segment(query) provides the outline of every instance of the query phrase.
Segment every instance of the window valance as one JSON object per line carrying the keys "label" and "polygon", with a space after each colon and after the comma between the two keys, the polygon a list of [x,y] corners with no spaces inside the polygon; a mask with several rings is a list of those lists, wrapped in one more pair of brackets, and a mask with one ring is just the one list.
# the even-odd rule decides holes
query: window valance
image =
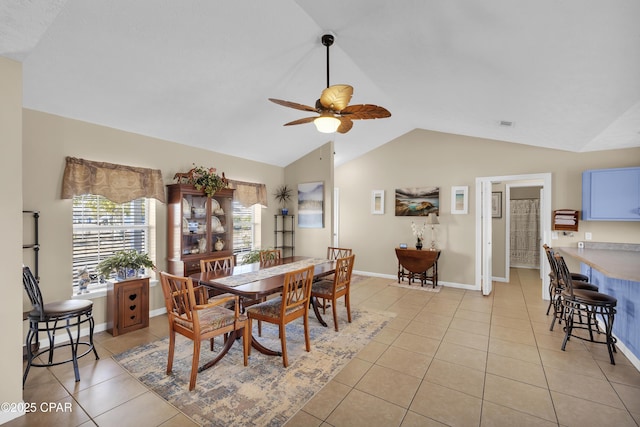
{"label": "window valance", "polygon": [[71,157],[66,157],[66,163],[63,178],[61,197],[67,200],[77,195],[90,194],[103,196],[116,203],[123,203],[143,197],[154,198],[164,203],[165,195],[162,174],[159,170],[113,164],[104,162],[97,162]]}
{"label": "window valance", "polygon": [[238,181],[234,180],[229,180],[228,187],[235,189],[234,195],[234,199],[245,207],[249,207],[255,204],[259,204],[265,207],[268,207],[266,188],[265,184]]}

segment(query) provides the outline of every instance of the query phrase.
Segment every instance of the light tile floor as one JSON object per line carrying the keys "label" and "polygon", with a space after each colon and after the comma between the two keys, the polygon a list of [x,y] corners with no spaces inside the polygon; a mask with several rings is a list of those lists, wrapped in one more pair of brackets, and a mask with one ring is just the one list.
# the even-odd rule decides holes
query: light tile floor
{"label": "light tile floor", "polygon": [[[610,365],[605,347],[571,339],[565,352],[559,350],[563,335],[560,327],[549,332],[550,318],[545,315],[547,302],[542,300],[538,270],[512,269],[510,283],[494,283],[493,295],[484,298],[480,293],[449,288],[433,293],[388,286],[390,279],[370,278],[357,283],[352,289],[352,306],[392,312],[397,315],[376,338],[287,423],[287,427],[308,426],[578,426],[638,426],[640,422],[640,374],[620,352],[616,354],[616,366]],[[110,356],[167,335],[167,323],[164,315],[151,319],[149,328],[114,338],[106,332],[95,334],[100,361],[88,356],[81,359],[81,381],[76,384],[69,364],[48,369],[32,368],[24,392],[24,402],[58,402],[71,404],[73,412],[33,413],[9,422],[5,426],[189,426],[194,424],[176,409],[143,386],[112,360]]]}

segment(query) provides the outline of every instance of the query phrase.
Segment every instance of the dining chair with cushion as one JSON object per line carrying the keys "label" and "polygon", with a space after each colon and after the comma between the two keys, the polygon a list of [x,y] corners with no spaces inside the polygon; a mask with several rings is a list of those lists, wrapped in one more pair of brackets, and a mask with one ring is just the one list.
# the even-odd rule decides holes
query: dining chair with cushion
{"label": "dining chair with cushion", "polygon": [[[192,340],[194,344],[191,371],[189,383],[189,390],[193,390],[196,382],[197,373],[214,365],[227,353],[237,338],[241,333],[243,344],[244,366],[248,364],[250,337],[246,316],[239,313],[238,296],[231,296],[208,301],[206,289],[201,286],[194,287],[191,278],[172,275],[162,271],[160,275],[169,323],[169,348],[166,374],[172,373],[176,333]],[[201,345],[202,341],[209,340],[213,350],[213,337],[225,335],[225,344],[214,358],[201,367],[198,368]],[[234,301],[234,308],[230,309],[223,306],[229,301]]]}
{"label": "dining chair with cushion", "polygon": [[[26,315],[29,322],[29,330],[26,337],[27,362],[23,376],[23,388],[31,367],[49,367],[72,362],[76,382],[80,381],[78,365],[78,359],[93,351],[97,361],[99,357],[93,342],[94,320],[92,315],[93,301],[83,299],[74,299],[45,303],[38,282],[33,275],[29,267],[23,266],[23,285],[32,305],[32,310]],[[68,346],[70,350],[70,357],[60,361],[54,361],[54,351]],[[46,332],[49,346],[39,351],[39,336],[41,332]],[[66,331],[69,341],[55,344],[56,331]],[[80,341],[81,326],[88,323],[89,328],[87,341]],[[80,345],[84,351],[79,353]]]}
{"label": "dining chair with cushion", "polygon": [[234,256],[229,256],[208,258],[200,260],[200,266],[201,272],[213,271],[229,269],[233,269],[235,265]]}
{"label": "dining chair with cushion", "polygon": [[[561,295],[562,315],[565,322],[565,336],[561,348],[564,352],[568,341],[572,337],[587,341],[607,345],[611,365],[615,365],[614,354],[616,350],[615,346],[617,339],[612,335],[617,303],[617,299],[609,295],[595,291],[575,288],[569,271],[563,257],[557,253],[554,255],[558,268],[558,279],[564,282],[566,286]],[[601,334],[605,335],[604,339],[597,339]]]}
{"label": "dining chair with cushion", "polygon": [[[209,258],[200,260],[201,273],[209,271],[228,270],[233,269],[235,264],[234,256],[225,256],[227,257]],[[240,312],[244,313],[247,306],[264,301],[264,298],[258,299],[252,299],[240,298]],[[232,295],[228,293],[210,296],[210,301],[213,299],[225,298]],[[258,326],[259,336],[261,336],[262,328],[261,322],[258,322]],[[226,305],[227,308],[233,308],[233,302],[231,299]]]}
{"label": "dining chair with cushion", "polygon": [[336,260],[340,258],[345,258],[351,255],[352,255],[352,249],[348,248],[331,247],[327,247],[327,259],[332,260]]}
{"label": "dining chair with cushion", "polygon": [[348,322],[351,323],[350,303],[350,285],[353,267],[354,266],[355,254],[336,260],[335,272],[333,280],[320,280],[313,283],[311,294],[311,298],[321,299],[332,302],[334,325],[335,331],[339,331],[337,315],[337,299],[344,297],[347,314]]}
{"label": "dining chair with cushion", "polygon": [[[351,248],[329,247],[327,249],[327,259],[332,260],[336,260],[339,258],[344,258],[349,256],[353,253]],[[326,307],[328,309],[327,300],[323,299],[320,305],[323,309],[323,313],[326,313]],[[332,281],[334,277],[333,273],[323,277],[322,279],[325,280]],[[319,278],[315,281],[320,280]]]}
{"label": "dining chair with cushion", "polygon": [[279,334],[281,345],[284,367],[288,367],[288,361],[286,343],[286,325],[296,319],[303,317],[306,351],[310,352],[310,344],[308,320],[310,296],[314,272],[314,266],[309,266],[301,269],[285,273],[282,294],[274,298],[269,299],[264,302],[248,307],[246,312],[248,317],[248,329],[251,330],[253,319],[275,324],[279,326]]}
{"label": "dining chair with cushion", "polygon": [[261,250],[260,253],[260,263],[263,263],[262,264],[271,262],[276,261],[281,259],[281,253],[280,249],[268,249],[266,250]]}

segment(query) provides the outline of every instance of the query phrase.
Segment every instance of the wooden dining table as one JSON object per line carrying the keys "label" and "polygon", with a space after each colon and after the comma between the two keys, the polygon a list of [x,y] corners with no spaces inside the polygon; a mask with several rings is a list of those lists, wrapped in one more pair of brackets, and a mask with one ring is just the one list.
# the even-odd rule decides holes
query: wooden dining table
{"label": "wooden dining table", "polygon": [[[335,260],[322,259],[300,256],[292,256],[270,261],[266,263],[255,263],[235,266],[231,269],[225,269],[191,274],[189,277],[198,284],[213,290],[217,293],[228,293],[237,295],[244,300],[259,300],[282,291],[286,272],[295,270],[310,265],[314,265],[314,280],[335,273]],[[252,334],[252,346],[264,354],[281,356],[281,352],[268,349],[259,343]],[[323,326],[327,327],[327,324],[321,316],[316,298],[312,298],[310,302],[316,317]]]}

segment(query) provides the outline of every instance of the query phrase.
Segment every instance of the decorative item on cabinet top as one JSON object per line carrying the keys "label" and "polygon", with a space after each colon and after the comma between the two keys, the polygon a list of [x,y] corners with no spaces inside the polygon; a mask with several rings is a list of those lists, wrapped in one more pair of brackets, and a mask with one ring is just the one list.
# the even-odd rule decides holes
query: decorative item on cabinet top
{"label": "decorative item on cabinet top", "polygon": [[191,184],[198,190],[202,190],[208,197],[212,197],[216,192],[227,187],[228,182],[223,171],[221,176],[217,174],[216,169],[212,167],[208,168],[196,166],[194,162],[192,169],[185,173],[179,172],[174,175],[174,180],[179,184]]}

